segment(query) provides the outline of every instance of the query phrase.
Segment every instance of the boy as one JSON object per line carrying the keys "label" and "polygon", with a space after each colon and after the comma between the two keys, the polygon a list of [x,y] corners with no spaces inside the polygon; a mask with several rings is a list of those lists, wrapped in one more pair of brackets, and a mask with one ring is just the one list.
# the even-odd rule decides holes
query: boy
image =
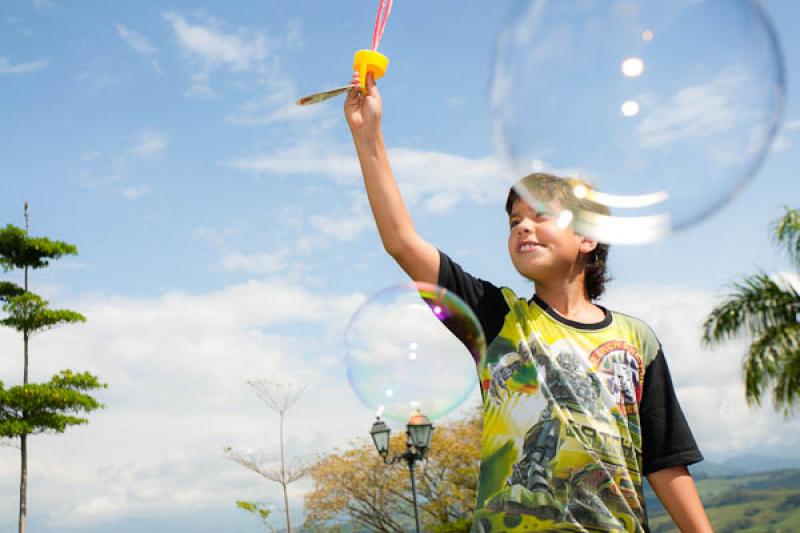
{"label": "boy", "polygon": [[345,103],[345,113],[358,155],[371,208],[384,248],[413,280],[438,284],[456,293],[471,306],[483,325],[489,345],[485,359],[478,362],[484,403],[484,422],[478,492],[473,524],[474,532],[523,531],[648,531],[642,476],[646,477],[679,528],[686,533],[712,531],[687,466],[702,459],[675,396],[666,362],[655,335],[640,320],[607,310],[592,301],[604,291],[606,246],[563,227],[551,213],[565,209],[604,212],[601,206],[576,198],[565,179],[536,173],[519,182],[540,201],[533,206],[520,199],[513,188],[506,205],[510,226],[508,250],[516,270],[535,283],[535,293],[529,301],[470,275],[417,234],[391,172],[380,126],[382,107],[375,81],[368,75],[366,96],[352,89]]}

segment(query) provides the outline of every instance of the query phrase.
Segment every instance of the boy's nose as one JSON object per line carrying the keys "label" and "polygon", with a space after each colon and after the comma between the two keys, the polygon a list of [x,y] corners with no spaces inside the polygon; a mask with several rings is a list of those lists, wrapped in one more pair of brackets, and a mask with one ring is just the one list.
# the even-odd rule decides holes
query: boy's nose
{"label": "boy's nose", "polygon": [[533,222],[529,219],[522,219],[516,226],[516,230],[518,234],[528,234],[532,232],[533,228]]}

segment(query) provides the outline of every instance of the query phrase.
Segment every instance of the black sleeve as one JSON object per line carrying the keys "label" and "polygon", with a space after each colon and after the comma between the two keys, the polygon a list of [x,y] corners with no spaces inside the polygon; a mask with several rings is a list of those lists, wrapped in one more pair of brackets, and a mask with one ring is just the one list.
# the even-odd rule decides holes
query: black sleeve
{"label": "black sleeve", "polygon": [[499,288],[487,281],[475,277],[466,272],[443,252],[439,251],[440,257],[440,263],[438,279],[438,285],[456,294],[472,309],[480,322],[488,345],[500,333],[508,307]]}
{"label": "black sleeve", "polygon": [[704,459],[699,450],[676,397],[668,367],[663,352],[659,349],[657,356],[646,368],[640,409],[640,417],[642,436],[643,473],[647,475],[662,469],[675,466],[688,466]]}

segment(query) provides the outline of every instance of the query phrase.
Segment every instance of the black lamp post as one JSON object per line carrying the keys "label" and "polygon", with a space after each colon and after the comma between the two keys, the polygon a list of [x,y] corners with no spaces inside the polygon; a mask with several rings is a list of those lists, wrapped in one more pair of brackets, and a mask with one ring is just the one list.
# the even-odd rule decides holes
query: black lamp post
{"label": "black lamp post", "polygon": [[409,468],[416,526],[416,532],[420,533],[420,523],[418,510],[414,469],[414,464],[424,458],[430,446],[433,430],[433,426],[429,419],[418,410],[409,419],[407,423],[407,436],[406,451],[400,455],[396,455],[389,459],[389,445],[390,429],[380,417],[375,421],[370,432],[373,441],[378,452],[382,457],[385,464],[394,464],[401,460],[406,461]]}

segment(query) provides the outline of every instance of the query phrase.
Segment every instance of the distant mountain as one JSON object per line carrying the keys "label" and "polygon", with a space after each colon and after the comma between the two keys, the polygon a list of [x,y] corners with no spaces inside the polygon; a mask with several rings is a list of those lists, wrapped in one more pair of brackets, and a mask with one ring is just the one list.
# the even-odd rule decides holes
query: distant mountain
{"label": "distant mountain", "polygon": [[753,473],[764,472],[772,470],[800,468],[800,458],[787,458],[763,456],[752,454],[748,454],[727,459],[722,464],[742,471],[742,473]]}
{"label": "distant mountain", "polygon": [[731,476],[737,476],[784,469],[800,468],[800,458],[786,458],[770,456],[764,456],[753,454],[747,454],[726,459],[722,462],[704,461],[690,468],[692,474],[695,479],[701,479]]}

